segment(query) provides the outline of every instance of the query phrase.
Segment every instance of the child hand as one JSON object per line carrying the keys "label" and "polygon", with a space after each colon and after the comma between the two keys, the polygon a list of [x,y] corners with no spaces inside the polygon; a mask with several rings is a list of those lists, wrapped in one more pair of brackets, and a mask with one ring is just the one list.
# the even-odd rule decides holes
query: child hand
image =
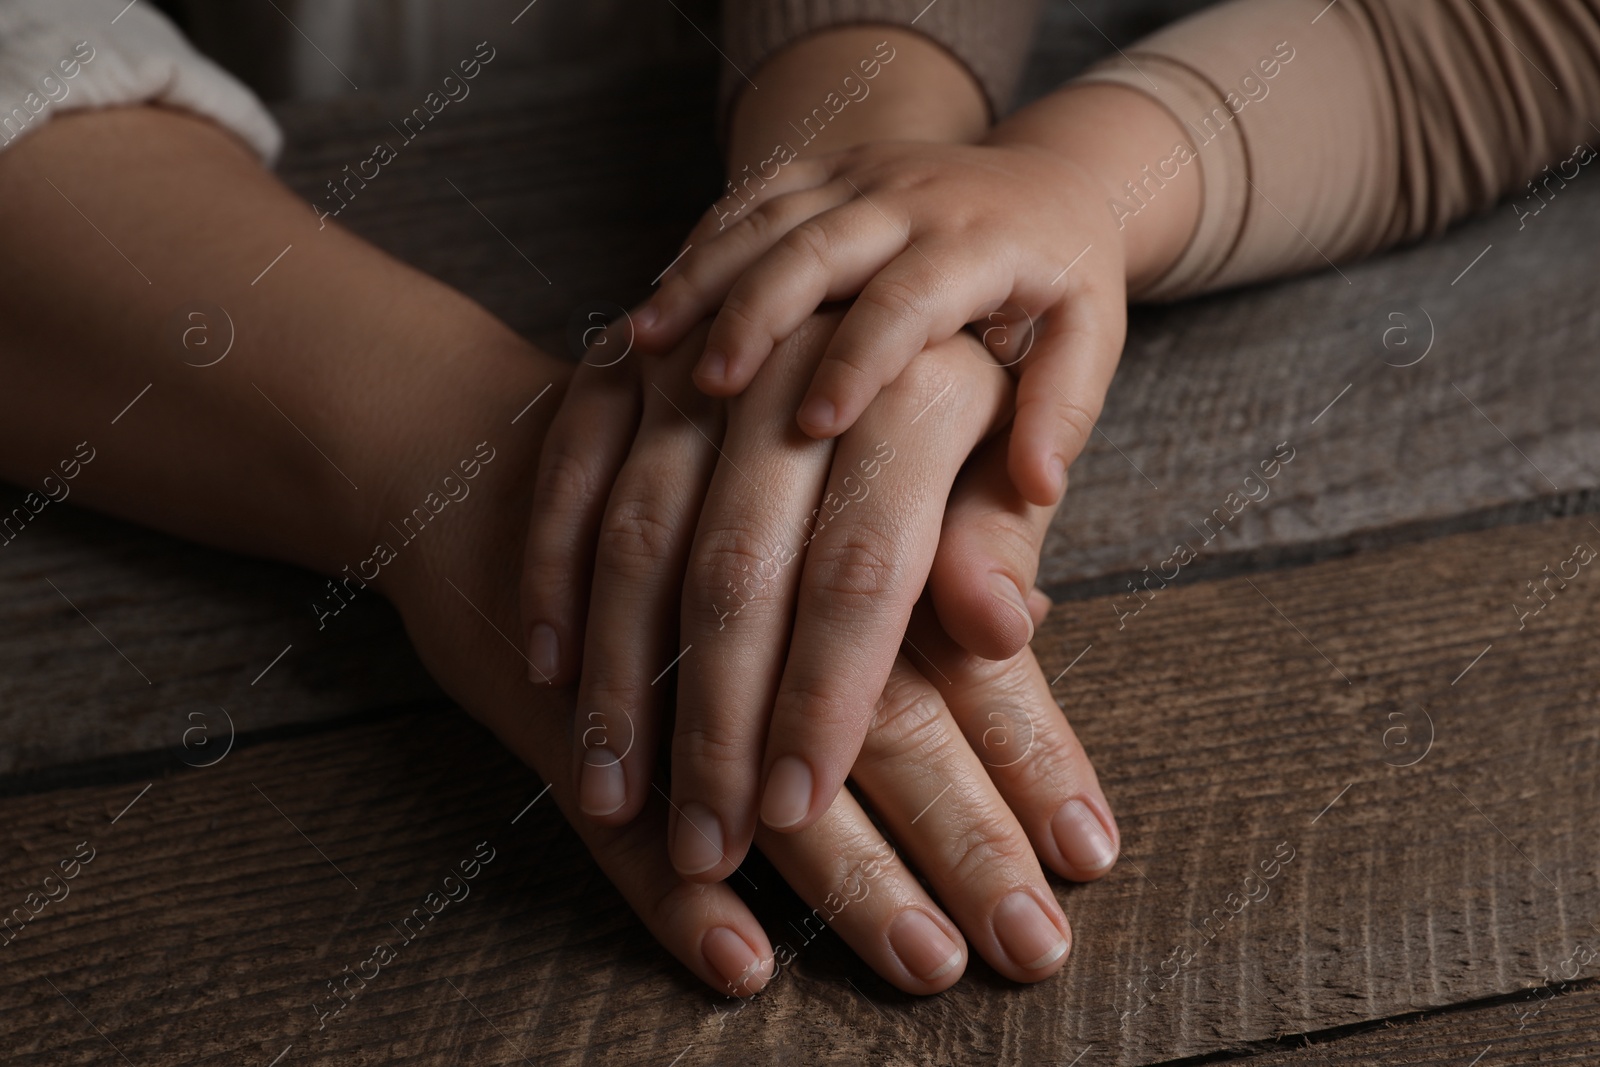
{"label": "child hand", "polygon": [[792,168],[812,184],[797,190],[792,175],[782,175],[785,189],[742,209],[730,226],[726,203],[713,209],[686,242],[691,246],[654,294],[633,316],[642,347],[669,347],[709,313],[717,316],[694,377],[710,395],[734,395],[746,387],[771,351],[825,301],[857,297],[823,358],[798,413],[800,427],[814,437],[834,437],[852,425],[875,395],[923,349],[974,322],[992,353],[1020,377],[1007,469],[1018,490],[1035,505],[1054,505],[1065,488],[1065,469],[1087,443],[1120,354],[1126,326],[1125,254],[1105,183],[1066,155],[1019,143],[967,145],[880,143],[851,148]]}

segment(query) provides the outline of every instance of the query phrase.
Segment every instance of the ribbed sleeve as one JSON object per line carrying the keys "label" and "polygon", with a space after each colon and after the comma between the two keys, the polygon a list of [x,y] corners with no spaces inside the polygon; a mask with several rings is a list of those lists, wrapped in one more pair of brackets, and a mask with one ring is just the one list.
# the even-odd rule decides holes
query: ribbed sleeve
{"label": "ribbed sleeve", "polygon": [[[1566,163],[1568,180],[1600,144],[1600,0],[1335,0],[1234,0],[1165,28],[1088,71],[1079,81],[1116,83],[1154,97],[1185,125],[1203,186],[1201,219],[1182,257],[1142,298],[1172,298],[1323,266],[1438,233],[1451,223],[1520,190],[1550,164]],[[1139,203],[1131,191],[1126,207],[1136,213]],[[1159,186],[1147,183],[1144,195],[1159,195]]]}
{"label": "ribbed sleeve", "polygon": [[[763,61],[785,46],[818,31],[847,25],[885,24],[918,31],[937,42],[966,65],[984,89],[993,115],[1003,115],[1014,94],[1028,53],[1039,10],[1039,0],[921,0],[724,0],[722,11],[724,50],[729,60],[747,76],[753,76]],[[722,112],[726,116],[735,95],[750,88],[737,71],[728,68],[723,77]]]}
{"label": "ribbed sleeve", "polygon": [[187,110],[210,119],[233,131],[269,164],[282,146],[282,135],[262,104],[237,80],[193,49],[173,25],[147,3],[129,5],[125,0],[0,0],[0,149],[40,127],[56,114],[76,109],[155,103]]}

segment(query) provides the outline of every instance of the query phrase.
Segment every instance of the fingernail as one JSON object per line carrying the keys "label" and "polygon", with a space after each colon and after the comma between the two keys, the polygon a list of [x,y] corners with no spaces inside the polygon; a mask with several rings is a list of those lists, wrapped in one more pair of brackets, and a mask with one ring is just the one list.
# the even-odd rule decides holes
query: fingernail
{"label": "fingernail", "polygon": [[1028,629],[1028,641],[1034,636],[1035,627],[1027,605],[1016,585],[1010,578],[999,572],[992,572],[989,581],[991,592],[1022,618]]}
{"label": "fingernail", "polygon": [[696,372],[698,377],[711,382],[721,383],[725,380],[727,373],[727,358],[722,353],[712,350],[707,350],[703,355]]}
{"label": "fingernail", "polygon": [[818,397],[805,402],[799,414],[799,421],[806,426],[819,431],[827,431],[832,429],[836,416],[835,406],[828,400]]}
{"label": "fingernail", "polygon": [[622,807],[626,798],[625,776],[618,757],[606,747],[586,750],[580,774],[579,791],[580,809],[592,816],[608,816]]}
{"label": "fingernail", "polygon": [[888,930],[888,938],[894,952],[911,973],[925,981],[931,982],[950,972],[962,962],[962,951],[926,913],[914,908],[907,908],[892,921]]}
{"label": "fingernail", "polygon": [[802,759],[786,755],[775,762],[768,778],[761,805],[761,819],[769,826],[776,829],[784,829],[792,826],[804,819],[810,810],[814,781],[811,769]]}
{"label": "fingernail", "polygon": [[647,302],[642,305],[630,316],[636,328],[647,330],[656,324],[660,316],[659,311],[653,302]]}
{"label": "fingernail", "polygon": [[1052,830],[1057,844],[1064,858],[1076,869],[1086,873],[1101,871],[1110,868],[1117,858],[1117,851],[1109,835],[1092,809],[1080,799],[1075,798],[1066,802],[1052,819]]}
{"label": "fingernail", "polygon": [[1058,455],[1052,457],[1050,461],[1050,471],[1052,483],[1056,497],[1060,497],[1066,491],[1066,464],[1063,458]]}
{"label": "fingernail", "polygon": [[723,857],[724,837],[720,820],[710,808],[698,802],[691,802],[682,806],[676,828],[672,852],[673,866],[683,875],[695,875],[710,869],[720,863]]}
{"label": "fingernail", "polygon": [[556,633],[552,627],[545,623],[539,623],[531,628],[529,641],[530,681],[549,683],[559,670],[559,643]]}
{"label": "fingernail", "polygon": [[725,981],[725,987],[731,995],[738,995],[742,988],[745,992],[755,992],[764,985],[770,968],[739,934],[727,927],[717,927],[707,932],[702,942],[702,953],[706,961]]}
{"label": "fingernail", "polygon": [[1030,614],[1030,618],[1037,617],[1042,620],[1047,615],[1053,605],[1052,601],[1039,587],[1034,587],[1028,594],[1026,599]]}
{"label": "fingernail", "polygon": [[1010,958],[1026,971],[1035,971],[1048,967],[1067,952],[1068,943],[1034,898],[1026,891],[1016,891],[1001,900],[995,909],[994,928],[1002,947]]}

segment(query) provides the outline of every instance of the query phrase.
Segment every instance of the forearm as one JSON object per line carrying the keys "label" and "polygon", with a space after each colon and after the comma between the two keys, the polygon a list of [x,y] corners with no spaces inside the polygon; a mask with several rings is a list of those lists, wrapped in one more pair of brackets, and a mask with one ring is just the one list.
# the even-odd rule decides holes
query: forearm
{"label": "forearm", "polygon": [[881,25],[834,28],[809,36],[777,53],[755,73],[760,90],[742,92],[733,109],[728,155],[730,176],[740,174],[747,163],[753,169],[773,155],[774,145],[789,145],[803,158],[873,140],[976,141],[988,126],[988,110],[982,88],[963,64],[937,44],[913,30]]}
{"label": "forearm", "polygon": [[1134,294],[1158,278],[1178,259],[1196,228],[1201,208],[1202,180],[1197,166],[1174,166],[1155,174],[1163,161],[1182,156],[1189,144],[1189,134],[1163,106],[1141,93],[1119,86],[1071,84],[1016,112],[992,131],[988,143],[1042,150],[1081,169],[1103,193],[1105,216],[1115,222],[1124,247],[1127,288]]}
{"label": "forearm", "polygon": [[[1588,0],[1553,5],[1542,0],[1351,0],[1334,6],[1319,0],[1232,0],[1178,21],[1095,66],[1077,84],[1113,84],[1184,121],[1189,159],[1180,161],[1168,144],[1117,177],[1118,212],[1131,230],[1167,207],[1174,169],[1183,184],[1198,185],[1203,200],[1192,237],[1148,295],[1178,297],[1342,262],[1433,233],[1515,191],[1525,197],[1523,209],[1539,210],[1543,183],[1571,179],[1594,154],[1596,124],[1600,122],[1600,2]],[[1149,181],[1141,167],[1161,172]]]}
{"label": "forearm", "polygon": [[[96,455],[71,486],[73,500],[219,547],[286,560],[331,573],[371,555],[374,530],[393,516],[390,502],[421,496],[478,442],[489,438],[503,455],[533,453],[544,424],[536,411],[511,428],[512,409],[549,382],[565,382],[563,365],[541,356],[475,304],[317,217],[224,132],[206,122],[157,108],[131,108],[66,116],[0,155],[0,231],[12,251],[0,259],[0,369],[0,477],[34,487],[84,440]],[[184,319],[182,312],[201,300],[222,309],[224,318]],[[203,325],[209,344],[183,344],[184,330]]]}

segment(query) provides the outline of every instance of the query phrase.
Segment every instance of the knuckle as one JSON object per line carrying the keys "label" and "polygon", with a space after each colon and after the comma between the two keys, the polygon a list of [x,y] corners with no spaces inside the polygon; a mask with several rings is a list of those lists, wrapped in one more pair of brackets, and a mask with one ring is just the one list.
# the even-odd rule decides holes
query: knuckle
{"label": "knuckle", "polygon": [[910,758],[937,751],[949,743],[952,737],[941,700],[924,684],[896,670],[874,709],[869,736],[872,758],[876,761]]}
{"label": "knuckle", "polygon": [[780,200],[770,200],[760,204],[749,212],[743,222],[744,238],[752,245],[763,248],[775,242],[787,230],[784,206]]}
{"label": "knuckle", "polygon": [[988,557],[1016,571],[1010,577],[1024,579],[1031,585],[1037,565],[1040,546],[1034,523],[1027,517],[1014,511],[996,509],[968,515],[957,520],[953,532]]}
{"label": "knuckle", "polygon": [[1004,872],[1027,868],[1027,859],[1031,854],[1031,847],[1019,836],[1008,833],[997,825],[1000,820],[979,819],[964,822],[958,829],[949,852],[949,872],[957,881],[966,884],[1005,878]]}
{"label": "knuckle", "polygon": [[757,754],[747,740],[715,724],[684,723],[680,720],[674,732],[673,745],[673,763],[676,779],[683,770],[692,773],[700,767],[702,776],[707,774],[704,768],[715,768],[713,774],[721,790],[733,793],[741,784],[741,780],[750,779]]}
{"label": "knuckle", "polygon": [[923,289],[905,280],[895,277],[880,276],[864,289],[857,301],[894,319],[910,319],[920,317],[924,312],[924,304],[929,294]]}
{"label": "knuckle", "polygon": [[612,503],[603,522],[598,542],[598,558],[603,564],[621,567],[637,573],[652,573],[671,556],[678,538],[678,532],[672,523],[663,517],[667,510],[661,501],[647,493],[628,493]]}
{"label": "knuckle", "polygon": [[814,736],[825,736],[832,733],[862,731],[869,720],[871,708],[857,708],[850,698],[851,694],[826,676],[786,681],[775,700],[773,718],[802,724]]}
{"label": "knuckle", "polygon": [[711,602],[718,601],[720,591],[730,588],[752,590],[756,596],[768,585],[774,564],[781,562],[781,556],[775,548],[768,545],[759,531],[748,525],[731,524],[712,527],[701,531],[697,537],[689,567],[691,582],[685,596],[698,601],[702,597]]}
{"label": "knuckle", "polygon": [[791,228],[784,238],[783,243],[787,250],[799,257],[801,261],[825,267],[832,261],[833,242],[827,226],[814,216]]}
{"label": "knuckle", "polygon": [[546,515],[577,510],[600,491],[600,479],[592,453],[578,447],[571,434],[559,436],[552,434],[549,438],[549,447],[545,462],[541,464],[536,493],[542,504],[541,512]]}
{"label": "knuckle", "polygon": [[889,536],[869,524],[857,521],[835,535],[812,545],[808,557],[808,585],[814,608],[816,597],[836,607],[823,615],[836,617],[840,614],[858,614],[863,608],[880,607],[884,598],[896,589],[905,572],[905,563]]}
{"label": "knuckle", "polygon": [[720,332],[730,333],[739,338],[762,335],[760,308],[753,304],[750,299],[736,288],[725,300],[717,318],[716,328]]}
{"label": "knuckle", "polygon": [[1047,405],[1044,409],[1058,427],[1058,436],[1068,450],[1068,458],[1076,457],[1088,444],[1101,412],[1101,402],[1095,402],[1085,405],[1063,396],[1053,390],[1050,394],[1039,398],[1035,403]]}

